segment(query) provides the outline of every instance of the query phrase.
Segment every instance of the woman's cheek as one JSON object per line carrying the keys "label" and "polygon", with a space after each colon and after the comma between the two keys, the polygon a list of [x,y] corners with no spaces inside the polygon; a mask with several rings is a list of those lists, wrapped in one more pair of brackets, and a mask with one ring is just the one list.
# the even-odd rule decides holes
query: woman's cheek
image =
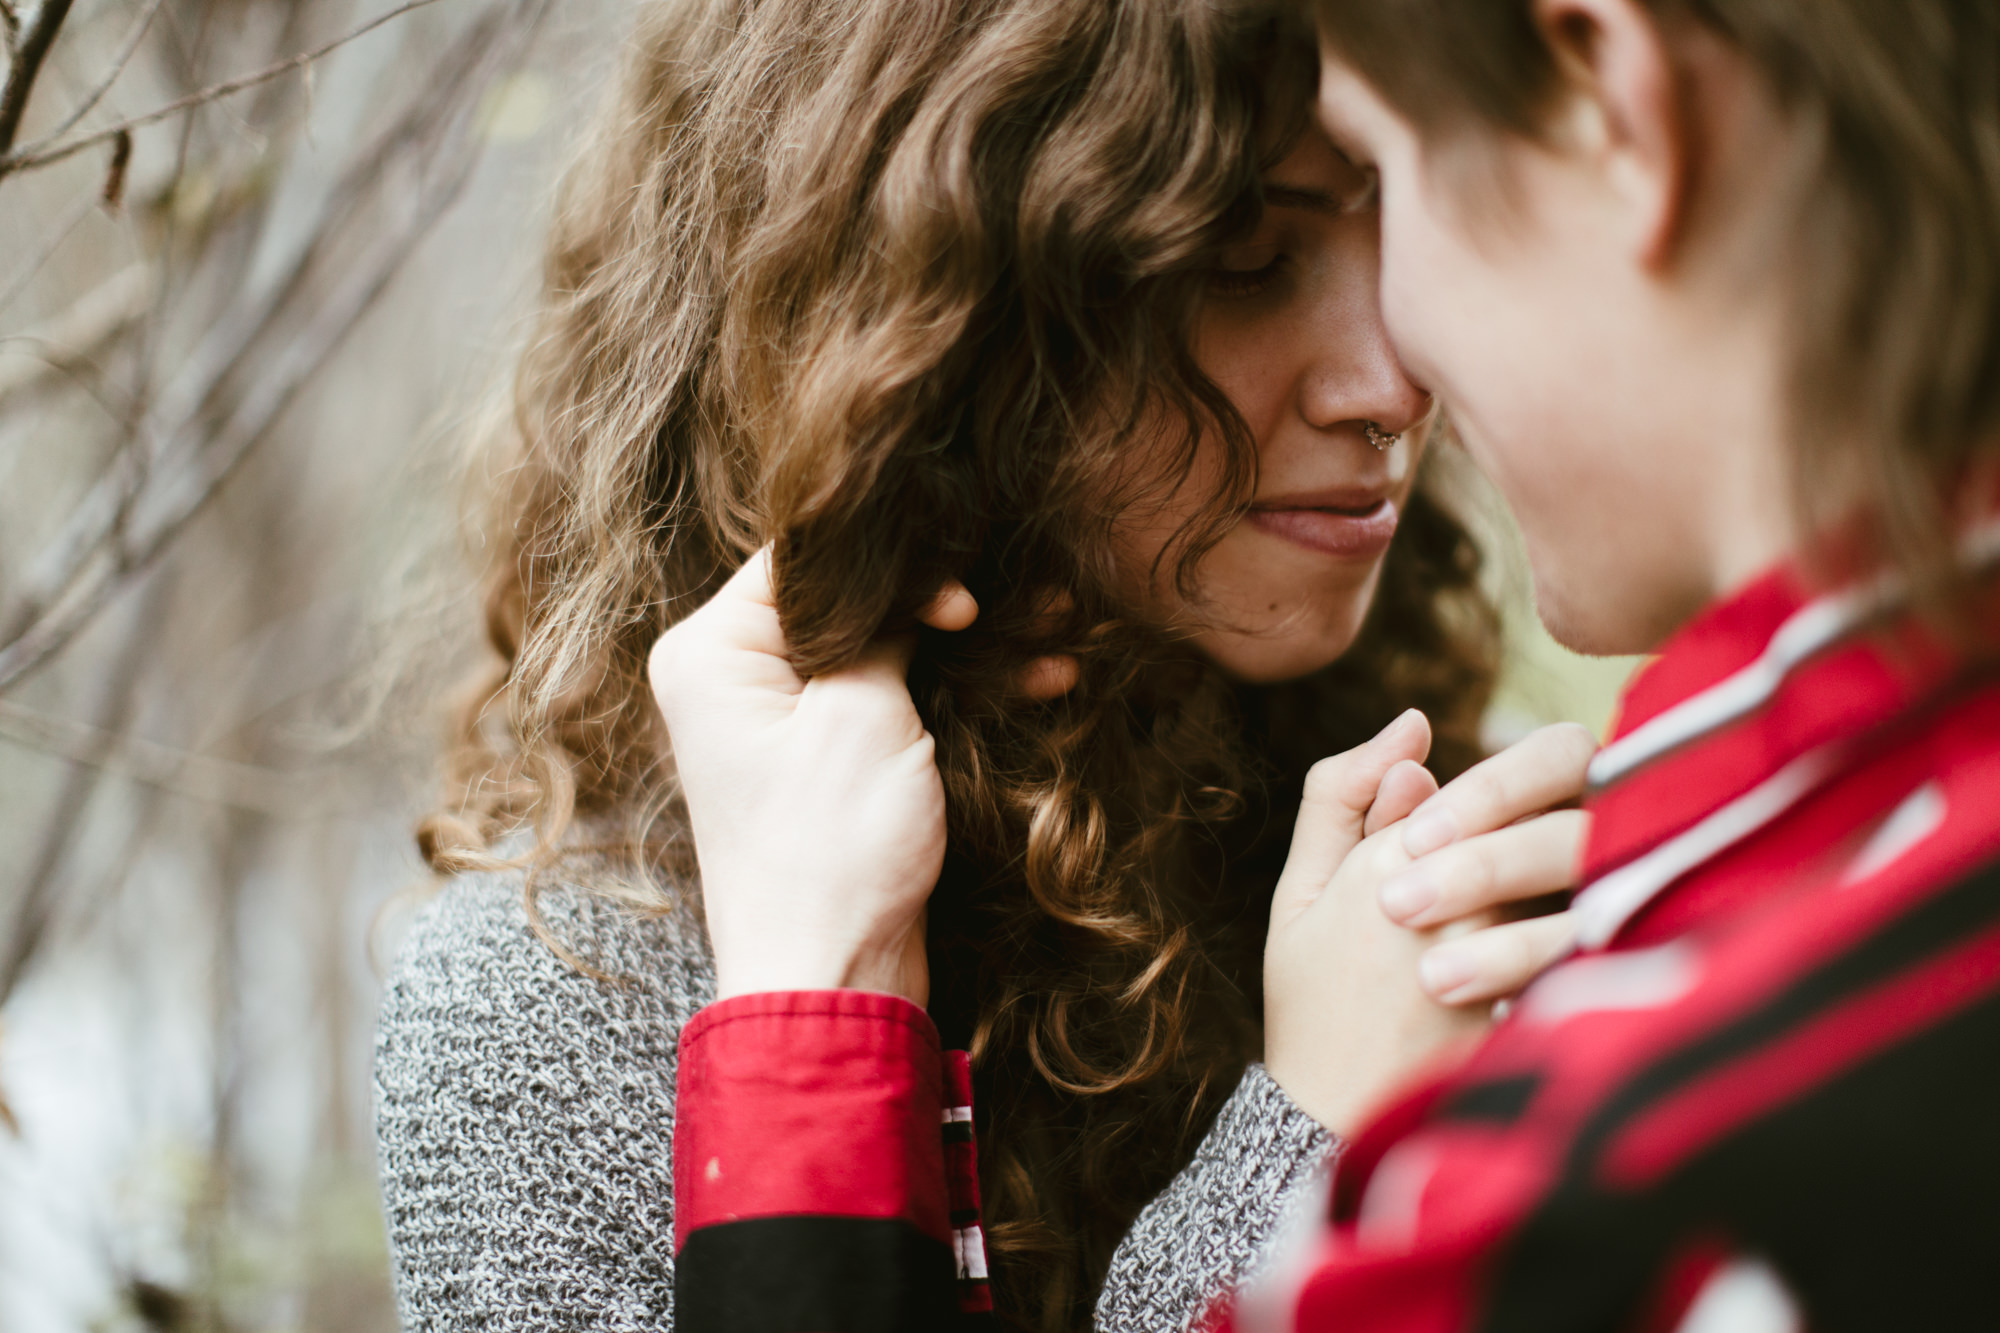
{"label": "woman's cheek", "polygon": [[1328,571],[1322,564],[1296,568],[1270,538],[1241,527],[1226,537],[1204,560],[1196,581],[1200,605],[1187,608],[1198,627],[1194,637],[1195,646],[1233,678],[1257,685],[1300,678],[1329,666],[1354,643],[1379,577],[1379,562],[1365,569]]}

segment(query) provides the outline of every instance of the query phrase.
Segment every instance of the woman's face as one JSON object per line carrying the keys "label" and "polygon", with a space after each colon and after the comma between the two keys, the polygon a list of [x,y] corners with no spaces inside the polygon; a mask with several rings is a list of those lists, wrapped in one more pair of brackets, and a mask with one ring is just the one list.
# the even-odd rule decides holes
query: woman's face
{"label": "woman's face", "polygon": [[[1409,381],[1388,345],[1379,309],[1377,216],[1370,181],[1314,129],[1265,178],[1266,213],[1254,232],[1223,251],[1197,318],[1195,355],[1203,370],[1229,397],[1256,441],[1257,482],[1251,508],[1195,566],[1190,597],[1175,587],[1172,546],[1186,521],[1206,506],[1221,478],[1220,443],[1204,440],[1192,471],[1165,500],[1135,506],[1119,521],[1115,554],[1131,595],[1156,616],[1189,629],[1196,646],[1227,673],[1246,682],[1269,683],[1307,675],[1337,659],[1356,638],[1414,478],[1432,416],[1431,399]],[[1163,442],[1157,458],[1164,469],[1173,450]]]}

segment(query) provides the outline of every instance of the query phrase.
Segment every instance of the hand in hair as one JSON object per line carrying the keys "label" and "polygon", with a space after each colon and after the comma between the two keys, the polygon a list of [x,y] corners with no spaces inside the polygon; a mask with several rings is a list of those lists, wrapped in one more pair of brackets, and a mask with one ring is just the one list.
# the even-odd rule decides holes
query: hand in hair
{"label": "hand in hair", "polygon": [[[1059,698],[1073,690],[1080,681],[1080,664],[1074,656],[1059,654],[1032,659],[1014,680],[1016,687],[1025,698],[1043,703]],[[1067,591],[1052,590],[1043,597],[1036,633],[1047,633],[1052,627],[1060,624],[1073,611],[1074,599]]]}
{"label": "hand in hair", "polygon": [[[793,669],[774,605],[768,548],[752,558],[710,602],[662,636],[650,655],[650,681],[666,722],[694,839],[721,998],[758,991],[849,988],[891,992],[923,1004],[929,993],[922,913],[942,866],[946,837],[944,796],[930,737],[917,714],[905,682],[913,644],[907,637],[880,642],[848,669],[804,680]],[[962,630],[978,615],[970,594],[955,585],[941,593],[922,618],[937,629]]]}
{"label": "hand in hair", "polygon": [[[1275,895],[1265,963],[1266,1063],[1272,1075],[1304,1109],[1336,1132],[1350,1131],[1374,1104],[1440,1051],[1486,1026],[1486,1009],[1469,1004],[1512,993],[1569,945],[1569,915],[1503,921],[1524,904],[1571,886],[1585,816],[1573,811],[1543,812],[1577,797],[1594,743],[1582,727],[1549,727],[1471,770],[1441,791],[1421,763],[1431,744],[1428,721],[1413,710],[1366,744],[1316,765],[1309,777],[1288,862]],[[1428,890],[1428,904],[1409,909]]]}

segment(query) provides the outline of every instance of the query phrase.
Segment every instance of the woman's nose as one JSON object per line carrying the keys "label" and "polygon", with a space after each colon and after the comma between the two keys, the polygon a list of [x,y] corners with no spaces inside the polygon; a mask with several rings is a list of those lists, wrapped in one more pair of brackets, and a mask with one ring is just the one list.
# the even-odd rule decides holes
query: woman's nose
{"label": "woman's nose", "polygon": [[1432,396],[1411,379],[1396,355],[1380,312],[1379,299],[1371,289],[1366,300],[1347,303],[1339,321],[1318,322],[1304,335],[1311,341],[1299,385],[1299,412],[1316,429],[1326,430],[1370,421],[1389,434],[1403,433],[1420,425],[1432,409]]}

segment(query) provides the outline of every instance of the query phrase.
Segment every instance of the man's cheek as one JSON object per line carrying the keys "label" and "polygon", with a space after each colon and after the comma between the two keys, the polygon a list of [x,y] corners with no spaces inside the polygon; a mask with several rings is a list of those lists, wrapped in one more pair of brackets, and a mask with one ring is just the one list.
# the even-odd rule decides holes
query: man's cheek
{"label": "man's cheek", "polygon": [[1407,271],[1398,254],[1384,244],[1380,285],[1380,297],[1384,326],[1393,347],[1406,369],[1416,377],[1427,352],[1422,305],[1423,292],[1412,289],[1406,278]]}

